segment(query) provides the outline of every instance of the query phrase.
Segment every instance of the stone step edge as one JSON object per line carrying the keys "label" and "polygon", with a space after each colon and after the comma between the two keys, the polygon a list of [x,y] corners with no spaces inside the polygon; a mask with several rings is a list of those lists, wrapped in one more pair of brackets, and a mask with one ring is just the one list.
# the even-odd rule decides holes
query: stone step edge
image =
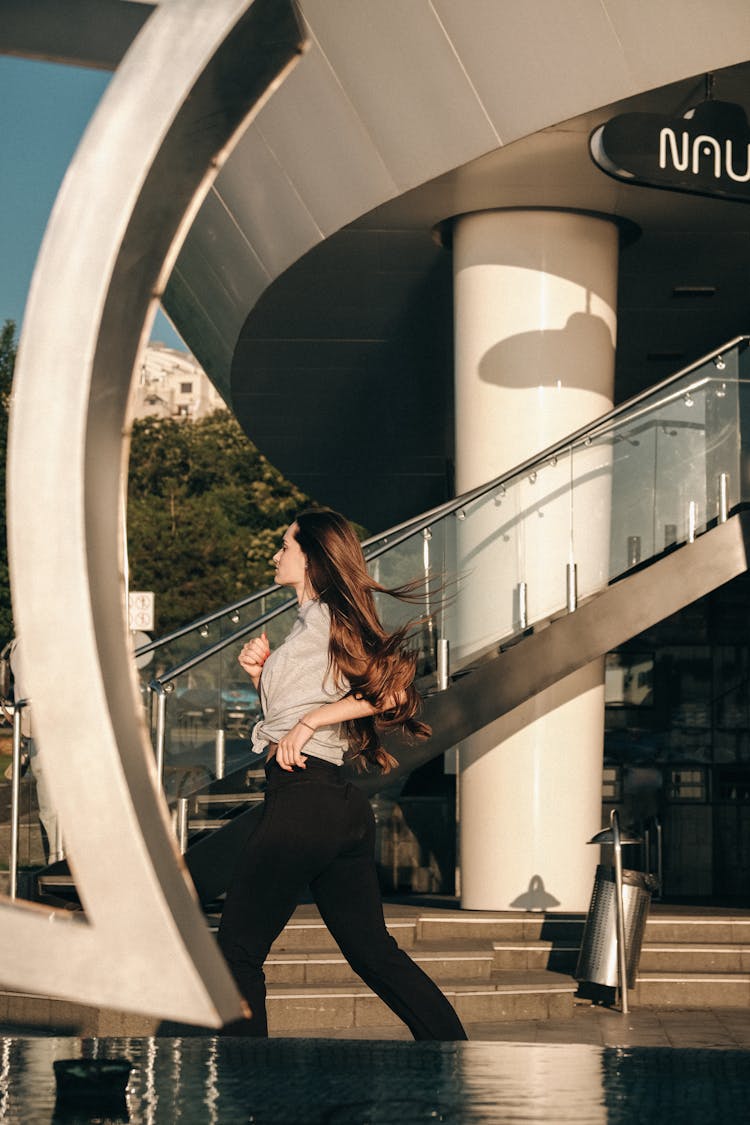
{"label": "stone step edge", "polygon": [[[585,924],[587,915],[567,916],[557,916],[553,914],[514,914],[472,916],[472,913],[444,915],[437,913],[429,915],[421,915],[414,920],[415,925],[441,925],[482,926],[495,925],[499,927],[562,927],[569,926],[580,927]],[[714,928],[723,927],[750,926],[750,914],[706,917],[693,915],[665,916],[659,913],[650,913],[647,920],[647,926],[655,927],[660,925],[682,927],[688,926]]]}
{"label": "stone step edge", "polygon": [[[438,912],[434,914],[422,914],[411,918],[400,916],[389,916],[386,910],[385,919],[388,928],[416,929],[423,926],[453,926],[472,927],[476,926],[521,927],[562,927],[569,926],[580,928],[585,924],[586,915],[562,916],[535,914],[514,914],[473,916],[472,912],[449,914]],[[647,927],[667,926],[713,928],[723,927],[750,926],[750,914],[718,917],[684,916],[668,916],[651,913],[647,920]],[[321,918],[297,920],[293,917],[287,924],[288,929],[313,929],[326,928]]]}
{"label": "stone step edge", "polygon": [[[287,951],[272,951],[266,959],[265,964],[277,964],[284,965],[303,964],[308,965],[323,964],[328,965],[347,964],[346,958],[340,952],[312,951],[306,953],[294,950]],[[421,963],[427,963],[443,961],[486,961],[492,963],[494,959],[492,950],[463,950],[451,949],[446,951],[436,950],[424,950],[418,947],[411,947],[408,951],[409,957]]]}
{"label": "stone step edge", "polygon": [[[712,944],[692,942],[650,942],[644,939],[641,952],[662,953],[668,952],[681,953],[721,953],[733,955],[746,952],[750,953],[750,942],[728,942]],[[551,951],[562,953],[576,951],[581,947],[579,942],[574,943],[544,939],[505,942],[496,940],[492,941],[492,949],[497,952],[524,951],[544,952]],[[413,947],[412,952],[419,951],[419,945]]]}
{"label": "stone step edge", "polygon": [[[473,996],[491,995],[506,996],[532,996],[574,994],[578,988],[578,982],[572,980],[568,982],[530,983],[509,983],[501,980],[476,984],[466,981],[448,981],[440,981],[440,991],[448,997],[460,995]],[[377,995],[363,983],[351,985],[318,985],[301,988],[297,985],[267,985],[267,1001],[292,999],[310,1001],[317,999],[373,996]]]}
{"label": "stone step edge", "polygon": [[705,971],[676,970],[672,971],[658,970],[646,970],[638,973],[636,979],[638,983],[677,983],[694,984],[698,983],[717,984],[731,984],[750,983],[750,972],[742,971],[735,973],[720,971],[715,972]]}

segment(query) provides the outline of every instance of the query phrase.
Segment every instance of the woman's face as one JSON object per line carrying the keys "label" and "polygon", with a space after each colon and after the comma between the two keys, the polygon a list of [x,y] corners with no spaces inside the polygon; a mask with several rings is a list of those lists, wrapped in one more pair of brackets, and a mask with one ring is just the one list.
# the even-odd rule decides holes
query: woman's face
{"label": "woman's face", "polygon": [[275,568],[275,583],[284,586],[293,586],[299,591],[303,590],[306,584],[306,558],[296,538],[297,526],[296,522],[289,527],[284,535],[281,548],[273,557],[273,561]]}

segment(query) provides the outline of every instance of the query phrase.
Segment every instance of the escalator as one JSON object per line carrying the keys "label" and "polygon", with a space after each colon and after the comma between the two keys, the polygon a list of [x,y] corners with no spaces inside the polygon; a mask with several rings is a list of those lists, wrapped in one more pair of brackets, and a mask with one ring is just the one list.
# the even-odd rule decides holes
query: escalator
{"label": "escalator", "polygon": [[[750,439],[750,352],[743,336],[501,477],[365,543],[371,573],[386,587],[419,577],[424,583],[425,615],[412,634],[431,739],[417,746],[404,746],[394,736],[386,744],[402,764],[385,779],[361,774],[356,782],[373,795],[538,693],[747,570],[750,523],[746,447]],[[202,901],[211,902],[221,894],[236,851],[253,826],[262,795],[262,777],[246,736],[258,706],[235,659],[245,637],[265,629],[273,648],[289,630],[297,607],[286,591],[273,586],[141,648],[136,655],[149,684],[156,758],[188,867]],[[384,597],[380,607],[387,628],[401,623],[410,610]],[[59,872],[49,871],[41,881],[48,894]]]}

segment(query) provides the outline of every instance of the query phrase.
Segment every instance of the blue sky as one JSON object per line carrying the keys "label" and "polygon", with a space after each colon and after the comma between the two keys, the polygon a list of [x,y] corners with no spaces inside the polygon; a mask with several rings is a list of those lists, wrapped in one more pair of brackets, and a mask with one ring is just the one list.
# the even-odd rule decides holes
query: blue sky
{"label": "blue sky", "polygon": [[[58,188],[80,138],[109,80],[109,73],[0,56],[0,253],[0,324],[12,318],[20,333],[27,293],[39,247]],[[151,336],[173,347],[184,348],[184,344],[164,316],[159,313]]]}

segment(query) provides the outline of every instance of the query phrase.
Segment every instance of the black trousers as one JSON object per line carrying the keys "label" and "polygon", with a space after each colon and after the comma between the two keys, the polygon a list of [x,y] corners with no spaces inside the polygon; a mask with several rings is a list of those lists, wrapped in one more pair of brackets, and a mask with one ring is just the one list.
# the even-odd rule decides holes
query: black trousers
{"label": "black trousers", "polygon": [[218,936],[221,949],[252,1012],[252,1019],[228,1025],[224,1033],[267,1037],[263,965],[272,944],[290,918],[305,888],[309,887],[323,919],[351,967],[374,992],[406,1023],[416,1040],[465,1040],[466,1034],[451,1004],[428,976],[398,946],[386,929],[374,860],[375,821],[368,800],[360,789],[342,780],[340,768],[310,756],[304,769],[285,772],[273,761],[266,765],[267,789],[262,820],[246,845],[227,896]]}

